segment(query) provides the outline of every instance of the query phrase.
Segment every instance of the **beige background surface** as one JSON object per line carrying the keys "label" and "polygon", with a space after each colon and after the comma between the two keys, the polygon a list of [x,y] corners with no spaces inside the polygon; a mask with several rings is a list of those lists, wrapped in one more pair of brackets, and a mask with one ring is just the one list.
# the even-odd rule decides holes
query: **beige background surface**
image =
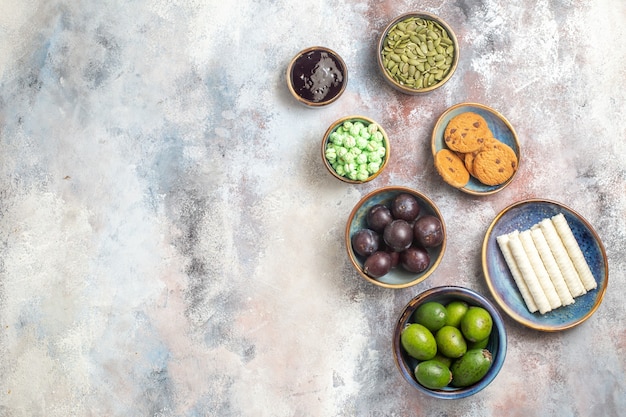
{"label": "beige background surface", "polygon": [[[626,6],[622,0],[465,0],[447,1],[269,0],[236,2],[143,0],[94,2],[2,0],[0,30],[0,416],[476,416],[619,416],[626,410],[626,249],[626,113],[626,43]],[[532,197],[556,200],[578,211],[594,226],[606,246],[611,274],[604,302],[589,320],[573,330],[550,335],[527,329],[506,318],[510,346],[502,371],[490,386],[473,397],[451,403],[427,398],[412,390],[396,370],[391,351],[391,331],[402,307],[416,294],[435,285],[458,284],[490,296],[482,274],[479,251],[486,228],[500,210],[519,200]],[[449,233],[447,252],[436,274],[416,287],[392,292],[362,281],[349,265],[343,244],[344,224],[353,205],[367,192],[386,185],[407,185],[428,194],[444,213]],[[480,102],[501,111],[517,129],[524,156],[516,180],[501,193],[481,199],[450,189],[436,174],[428,142],[436,119],[448,106],[464,101]],[[440,15],[456,30],[462,57],[453,79],[439,91],[420,97],[402,96],[387,86],[375,69],[375,45],[384,26],[397,15],[417,8]],[[356,187],[338,182],[324,170],[319,151],[321,137],[330,123],[348,114],[361,114],[379,121],[391,136],[393,154],[386,171],[372,183]],[[285,88],[285,66],[298,51],[317,44],[336,50],[350,67],[347,92],[331,107],[313,110],[298,105]]]}

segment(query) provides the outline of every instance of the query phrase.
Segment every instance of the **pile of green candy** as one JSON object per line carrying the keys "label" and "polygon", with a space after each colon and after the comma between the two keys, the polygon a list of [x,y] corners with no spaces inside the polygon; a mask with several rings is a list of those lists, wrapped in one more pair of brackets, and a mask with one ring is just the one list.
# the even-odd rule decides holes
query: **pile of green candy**
{"label": "pile of green candy", "polygon": [[384,141],[384,137],[377,124],[371,123],[367,125],[363,122],[357,121],[345,121],[334,130],[329,136],[325,151],[325,156],[330,165],[338,175],[355,181],[365,181],[380,170],[387,152]]}

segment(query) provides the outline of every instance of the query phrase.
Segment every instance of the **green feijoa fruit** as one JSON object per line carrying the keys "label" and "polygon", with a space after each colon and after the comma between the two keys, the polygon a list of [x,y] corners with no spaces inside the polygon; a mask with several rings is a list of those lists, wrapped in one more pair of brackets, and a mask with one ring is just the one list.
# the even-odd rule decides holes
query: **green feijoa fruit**
{"label": "green feijoa fruit", "polygon": [[476,306],[471,306],[461,320],[461,330],[467,341],[474,342],[488,338],[492,330],[493,322],[492,317],[486,309]]}
{"label": "green feijoa fruit", "polygon": [[446,365],[449,369],[453,362],[453,359],[448,357],[444,355],[440,352],[437,352],[437,353],[432,359],[440,362],[445,365]]}
{"label": "green feijoa fruit", "polygon": [[455,327],[460,328],[461,319],[467,311],[469,307],[467,303],[459,300],[456,300],[451,302],[446,305],[447,315],[446,325]]}
{"label": "green feijoa fruit", "polygon": [[464,355],[453,363],[450,369],[452,373],[453,377],[451,384],[456,387],[467,387],[481,380],[486,374],[490,368],[492,363],[492,354],[486,349],[473,349],[467,351]]}
{"label": "green feijoa fruit", "polygon": [[419,360],[430,360],[437,354],[437,345],[433,335],[427,328],[420,324],[416,323],[412,323],[404,328],[401,334],[401,345],[410,356]]}
{"label": "green feijoa fruit", "polygon": [[485,349],[487,346],[489,341],[489,337],[479,341],[473,342],[468,342],[467,345],[468,346],[468,350],[473,349]]}
{"label": "green feijoa fruit", "polygon": [[460,358],[467,350],[467,344],[461,332],[458,328],[451,326],[444,326],[436,332],[435,337],[437,344],[438,352],[450,358]]}
{"label": "green feijoa fruit", "polygon": [[435,332],[445,325],[447,318],[447,312],[445,307],[441,303],[432,301],[421,304],[415,311],[413,318],[414,322],[421,324],[430,330],[431,332]]}
{"label": "green feijoa fruit", "polygon": [[436,360],[427,360],[419,363],[415,369],[415,376],[418,382],[423,386],[430,389],[440,389],[448,385],[452,379],[452,374],[449,368],[444,364]]}

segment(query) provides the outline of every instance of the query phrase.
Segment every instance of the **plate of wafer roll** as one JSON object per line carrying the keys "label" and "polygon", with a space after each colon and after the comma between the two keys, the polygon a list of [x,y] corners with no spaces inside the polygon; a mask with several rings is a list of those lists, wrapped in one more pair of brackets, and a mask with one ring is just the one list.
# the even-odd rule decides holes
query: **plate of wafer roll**
{"label": "plate of wafer roll", "polygon": [[598,235],[589,222],[572,209],[558,202],[540,199],[531,199],[514,203],[500,212],[489,226],[483,242],[482,253],[482,265],[487,284],[496,302],[511,318],[528,327],[547,332],[564,330],[582,323],[594,313],[602,301],[608,282],[608,264],[605,249]]}

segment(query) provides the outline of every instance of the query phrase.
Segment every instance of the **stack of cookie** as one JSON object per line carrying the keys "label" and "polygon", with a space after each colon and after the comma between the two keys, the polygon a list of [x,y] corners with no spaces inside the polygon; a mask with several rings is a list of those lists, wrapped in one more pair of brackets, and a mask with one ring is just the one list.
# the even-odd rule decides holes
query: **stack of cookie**
{"label": "stack of cookie", "polygon": [[485,185],[494,186],[502,184],[511,178],[517,169],[518,159],[513,149],[494,137],[485,119],[477,113],[471,112],[464,112],[452,118],[449,122],[444,132],[444,140],[447,147],[438,151],[435,157],[435,165],[439,173],[447,183],[457,188],[462,188],[470,181],[470,175]]}

